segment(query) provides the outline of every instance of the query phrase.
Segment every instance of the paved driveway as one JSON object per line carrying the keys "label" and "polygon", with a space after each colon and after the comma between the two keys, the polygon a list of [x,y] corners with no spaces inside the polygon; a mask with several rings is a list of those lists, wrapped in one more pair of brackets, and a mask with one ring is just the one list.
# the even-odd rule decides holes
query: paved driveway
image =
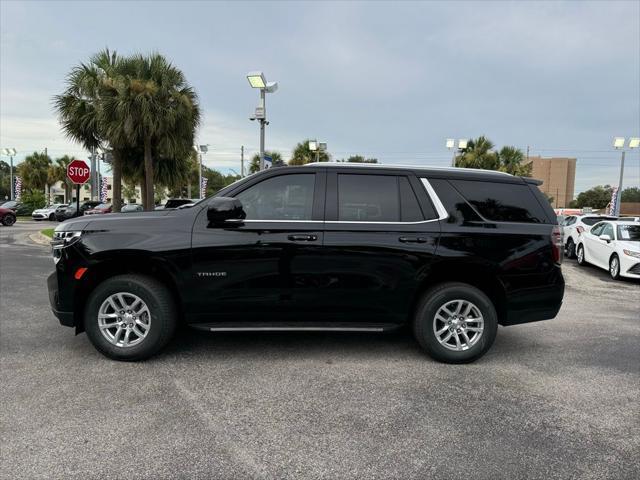
{"label": "paved driveway", "polygon": [[422,353],[406,331],[382,335],[313,333],[207,334],[184,330],[163,355],[139,364],[118,363],[104,358],[91,347],[85,335],[73,336],[73,330],[59,326],[49,310],[44,280],[53,267],[47,248],[30,244],[27,233],[45,226],[24,223],[12,229],[0,228],[0,411],[1,429],[0,476],[9,479],[201,478],[206,479],[278,478],[375,479],[530,478],[631,479],[640,477],[640,352],[639,283],[609,281],[606,272],[565,262],[566,300],[557,320],[500,329],[494,349],[474,365],[453,366],[436,363]]}

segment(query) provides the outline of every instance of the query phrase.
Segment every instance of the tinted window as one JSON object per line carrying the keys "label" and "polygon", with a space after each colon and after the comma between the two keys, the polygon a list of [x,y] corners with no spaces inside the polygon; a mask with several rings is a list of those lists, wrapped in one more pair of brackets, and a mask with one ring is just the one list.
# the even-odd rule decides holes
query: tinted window
{"label": "tinted window", "polygon": [[292,175],[282,175],[267,179],[243,191],[236,196],[242,203],[248,219],[259,220],[311,220],[314,192],[315,174],[294,174]]}
{"label": "tinted window", "polygon": [[422,221],[424,218],[419,203],[413,190],[407,178],[405,177],[398,177],[400,190],[401,212],[401,221],[406,222],[411,222]]}
{"label": "tinted window", "polygon": [[617,229],[618,233],[618,240],[629,241],[640,241],[640,225],[618,225]]}
{"label": "tinted window", "polygon": [[396,222],[400,221],[400,207],[397,176],[347,174],[339,174],[338,179],[338,220],[343,221]]}
{"label": "tinted window", "polygon": [[590,231],[593,235],[599,236],[601,232],[605,225],[604,223],[598,223],[600,224],[596,224]]}
{"label": "tinted window", "polygon": [[546,223],[546,217],[542,208],[531,191],[526,185],[472,181],[452,180],[452,184],[481,215],[488,220],[506,222]]}
{"label": "tinted window", "polygon": [[586,225],[590,226],[594,225],[599,222],[605,220],[615,220],[618,218],[616,217],[605,217],[599,216],[601,217],[585,217],[580,221]]}

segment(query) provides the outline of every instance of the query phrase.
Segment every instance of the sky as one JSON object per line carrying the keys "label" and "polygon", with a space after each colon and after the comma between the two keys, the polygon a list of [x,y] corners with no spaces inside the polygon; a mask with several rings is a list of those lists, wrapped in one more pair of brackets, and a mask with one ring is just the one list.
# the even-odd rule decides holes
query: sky
{"label": "sky", "polygon": [[[95,1],[73,2],[0,0],[0,147],[18,149],[17,163],[27,154],[46,149],[53,158],[69,153],[86,160],[88,153],[62,135],[50,99],[63,90],[68,71],[105,47],[123,54],[159,51],[181,69],[197,92],[204,116],[196,141],[211,145],[203,163],[225,172],[240,170],[240,148],[243,144],[248,157],[259,149],[258,125],[248,120],[258,102],[258,91],[250,89],[245,73],[261,69],[270,81],[278,81],[280,90],[267,96],[267,149],[280,151],[286,160],[297,142],[310,137],[326,142],[334,160],[357,154],[378,158],[379,162],[447,166],[452,158],[445,146],[446,138],[473,138],[484,134],[498,146],[514,145],[533,155],[577,157],[576,194],[597,184],[618,184],[620,153],[611,148],[613,136],[640,136],[640,1],[547,2],[467,1],[436,2],[317,2]],[[640,186],[640,151],[627,152],[625,186]]]}

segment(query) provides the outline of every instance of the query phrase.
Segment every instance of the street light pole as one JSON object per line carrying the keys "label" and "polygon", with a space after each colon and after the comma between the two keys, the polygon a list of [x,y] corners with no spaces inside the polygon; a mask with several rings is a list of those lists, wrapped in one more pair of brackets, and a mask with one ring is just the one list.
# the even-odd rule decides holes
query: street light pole
{"label": "street light pole", "polygon": [[[613,148],[621,150],[621,157],[619,181],[618,186],[614,210],[613,214],[619,217],[622,200],[622,193],[624,169],[625,156],[626,152],[624,146],[626,139],[623,137],[614,137]],[[634,137],[629,139],[628,148],[633,149],[640,147],[640,138]]]}
{"label": "street light pole", "polygon": [[620,212],[621,200],[623,181],[624,168],[625,152],[624,148],[621,153],[621,158],[620,171],[618,187],[617,194],[615,209],[614,215],[619,217]]}
{"label": "street light pole", "polygon": [[251,87],[256,88],[260,90],[260,104],[255,110],[254,116],[249,118],[252,120],[258,120],[260,123],[260,149],[259,153],[260,159],[259,166],[262,171],[265,167],[265,126],[269,124],[266,118],[266,93],[273,93],[277,90],[278,86],[277,82],[267,82],[263,72],[257,71],[246,74]]}

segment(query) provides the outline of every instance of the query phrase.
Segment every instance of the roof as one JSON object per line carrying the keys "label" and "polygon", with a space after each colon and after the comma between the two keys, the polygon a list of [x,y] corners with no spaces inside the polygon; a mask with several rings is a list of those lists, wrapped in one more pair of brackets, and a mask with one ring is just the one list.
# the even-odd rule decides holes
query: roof
{"label": "roof", "polygon": [[409,171],[419,176],[428,176],[434,178],[451,178],[473,180],[489,180],[510,183],[520,183],[524,181],[535,184],[539,184],[543,182],[528,178],[525,180],[521,177],[514,176],[508,173],[498,171],[469,168],[448,167],[417,165],[385,164],[355,163],[357,162],[312,162],[302,166],[308,168],[312,167],[319,168],[362,169],[391,170],[395,171],[402,170]]}

